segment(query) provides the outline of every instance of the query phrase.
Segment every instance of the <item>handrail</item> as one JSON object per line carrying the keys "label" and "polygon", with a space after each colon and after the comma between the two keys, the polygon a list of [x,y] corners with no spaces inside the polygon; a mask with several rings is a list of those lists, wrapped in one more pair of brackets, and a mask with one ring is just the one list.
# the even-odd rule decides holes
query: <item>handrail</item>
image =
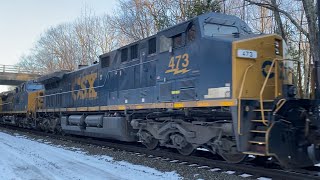
{"label": "handrail", "polygon": [[[299,86],[299,90],[301,94],[299,95],[302,95],[301,76],[300,63],[298,60],[290,59],[279,59],[275,58],[272,62],[271,66],[270,66],[269,70],[262,87],[260,91],[260,109],[261,113],[262,121],[265,126],[268,126],[268,124],[265,119],[263,103],[263,95],[265,88],[273,69],[276,62],[281,61],[293,61],[298,63],[298,74],[299,81],[298,79]],[[275,97],[276,99],[278,89],[278,85],[277,78],[278,73],[276,71],[275,73]],[[275,112],[276,112],[283,106],[286,101],[284,100],[280,100],[277,105],[278,105]]]}
{"label": "handrail", "polygon": [[240,118],[241,112],[240,114],[241,108],[241,98],[243,91],[243,89],[246,77],[247,77],[247,74],[249,70],[254,64],[253,63],[249,65],[246,69],[244,73],[244,78],[243,76],[242,82],[240,87],[240,91],[238,97],[238,118],[237,116],[238,122],[238,134],[241,135],[242,135],[241,130],[241,122]]}
{"label": "handrail", "polygon": [[41,74],[41,72],[40,71],[30,70],[23,68],[19,66],[11,65],[1,65],[0,63],[0,72],[7,73],[18,73],[33,74]]}
{"label": "handrail", "polygon": [[[278,59],[274,59],[272,62],[271,67],[269,69],[267,76],[266,75],[265,80],[262,87],[260,91],[260,109],[261,113],[262,121],[265,126],[268,126],[268,124],[265,119],[264,113],[263,102],[263,95],[265,87],[268,81],[270,76],[275,63],[277,60]],[[276,89],[277,88],[277,84],[275,84]],[[276,76],[275,78],[277,78]]]}
{"label": "handrail", "polygon": [[276,107],[276,108],[273,113],[275,115],[281,108],[285,103],[286,101],[286,99],[281,99],[277,102]]}

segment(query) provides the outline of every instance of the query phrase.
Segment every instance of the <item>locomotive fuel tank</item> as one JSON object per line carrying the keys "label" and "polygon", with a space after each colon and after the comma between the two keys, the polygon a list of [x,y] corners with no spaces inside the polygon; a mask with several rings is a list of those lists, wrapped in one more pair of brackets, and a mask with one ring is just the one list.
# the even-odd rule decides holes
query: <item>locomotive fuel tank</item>
{"label": "locomotive fuel tank", "polygon": [[99,128],[103,127],[103,115],[88,115],[85,119],[86,128],[87,127],[99,127]]}
{"label": "locomotive fuel tank", "polygon": [[82,135],[86,136],[111,139],[130,142],[137,140],[136,133],[137,131],[132,128],[127,120],[123,117],[106,117],[102,115],[90,115],[86,116],[82,115],[72,115],[68,116],[61,116],[61,126],[63,131],[70,134]]}

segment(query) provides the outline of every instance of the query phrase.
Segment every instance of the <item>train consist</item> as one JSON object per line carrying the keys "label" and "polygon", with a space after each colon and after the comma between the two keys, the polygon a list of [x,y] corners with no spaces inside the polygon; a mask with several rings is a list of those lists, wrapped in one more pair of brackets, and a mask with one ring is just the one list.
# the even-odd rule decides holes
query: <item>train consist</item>
{"label": "train consist", "polygon": [[64,71],[53,73],[23,84],[14,91],[1,94],[1,117],[3,123],[55,132],[111,139],[130,142],[141,141],[147,148],[152,149],[161,146],[173,148],[185,155],[189,155],[199,147],[205,148],[232,163],[238,163],[246,159],[249,154],[258,157],[272,157],[285,167],[303,167],[312,166],[319,161],[319,125],[317,115],[317,105],[315,100],[301,98],[298,71],[294,70],[296,61],[284,59],[285,51],[283,40],[277,35],[261,35],[253,34],[248,26],[237,17],[214,13],[207,13],[162,31],[155,35],[120,48],[100,56],[99,62],[72,72]]}

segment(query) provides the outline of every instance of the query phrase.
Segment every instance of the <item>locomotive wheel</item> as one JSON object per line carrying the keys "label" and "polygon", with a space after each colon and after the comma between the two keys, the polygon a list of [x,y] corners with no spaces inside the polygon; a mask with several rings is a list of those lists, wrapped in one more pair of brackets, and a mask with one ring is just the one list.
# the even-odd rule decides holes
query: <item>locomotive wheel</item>
{"label": "locomotive wheel", "polygon": [[158,145],[159,144],[159,140],[154,138],[150,133],[146,131],[142,131],[141,134],[143,141],[142,139],[142,144],[146,146],[147,148],[147,149],[151,150],[155,149]]}
{"label": "locomotive wheel", "polygon": [[54,131],[56,133],[54,134],[58,134],[64,136],[67,134],[62,130],[61,126],[57,126]]}
{"label": "locomotive wheel", "polygon": [[66,133],[62,130],[60,133],[62,136],[66,136]]}
{"label": "locomotive wheel", "polygon": [[237,147],[235,142],[232,138],[228,137],[225,137],[221,139],[220,146],[218,150],[218,154],[226,161],[229,163],[239,163],[247,159],[248,155],[237,151]]}
{"label": "locomotive wheel", "polygon": [[248,155],[240,153],[235,154],[227,153],[219,153],[222,158],[229,163],[239,163],[243,161],[247,158]]}
{"label": "locomotive wheel", "polygon": [[152,150],[156,148],[158,146],[159,140],[158,140],[154,138],[153,138],[149,140],[149,142],[142,141],[144,142],[141,143],[147,147],[147,149]]}
{"label": "locomotive wheel", "polygon": [[192,146],[193,145],[189,143],[181,149],[177,149],[180,154],[187,156],[191,155],[195,150],[196,149]]}

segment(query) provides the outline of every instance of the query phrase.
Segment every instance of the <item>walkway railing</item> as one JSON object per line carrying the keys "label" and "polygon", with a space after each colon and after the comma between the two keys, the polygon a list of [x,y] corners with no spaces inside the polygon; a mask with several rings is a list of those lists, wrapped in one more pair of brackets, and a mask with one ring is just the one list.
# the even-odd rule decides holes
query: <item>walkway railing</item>
{"label": "walkway railing", "polygon": [[40,71],[30,70],[17,66],[11,65],[1,65],[0,63],[0,74],[1,72],[4,73],[17,73],[32,74],[41,74],[41,72]]}

